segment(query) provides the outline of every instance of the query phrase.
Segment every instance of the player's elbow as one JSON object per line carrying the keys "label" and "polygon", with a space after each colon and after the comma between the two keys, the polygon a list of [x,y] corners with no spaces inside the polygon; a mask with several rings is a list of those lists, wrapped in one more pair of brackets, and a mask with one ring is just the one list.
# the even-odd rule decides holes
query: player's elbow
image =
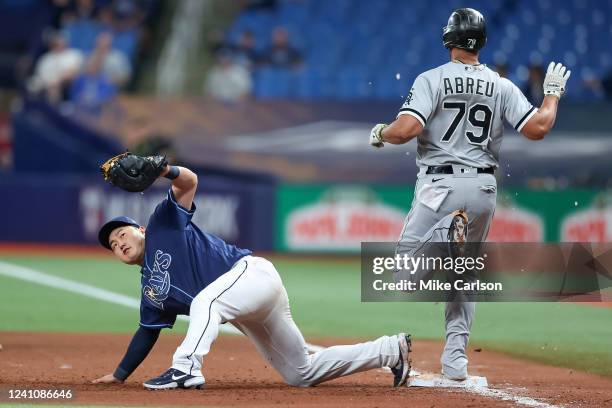
{"label": "player's elbow", "polygon": [[522,134],[529,139],[534,141],[541,140],[548,134],[550,130],[550,126],[542,123],[528,123],[522,130]]}
{"label": "player's elbow", "polygon": [[548,134],[550,129],[543,127],[538,127],[534,129],[532,129],[528,132],[524,132],[524,134],[528,139],[533,140],[535,141],[544,139],[544,137]]}
{"label": "player's elbow", "polygon": [[181,175],[185,174],[183,180],[186,188],[187,187],[197,187],[198,183],[198,178],[197,174],[190,170],[186,168],[182,168],[181,171]]}

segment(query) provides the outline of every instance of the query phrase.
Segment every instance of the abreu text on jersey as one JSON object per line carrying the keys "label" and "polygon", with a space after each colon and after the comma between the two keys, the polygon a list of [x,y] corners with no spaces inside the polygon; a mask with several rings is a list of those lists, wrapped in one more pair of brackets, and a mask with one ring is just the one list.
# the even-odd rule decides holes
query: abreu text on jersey
{"label": "abreu text on jersey", "polygon": [[476,79],[469,77],[459,77],[449,78],[445,77],[443,80],[445,96],[456,94],[475,94],[489,97],[493,97],[495,83],[481,79]]}

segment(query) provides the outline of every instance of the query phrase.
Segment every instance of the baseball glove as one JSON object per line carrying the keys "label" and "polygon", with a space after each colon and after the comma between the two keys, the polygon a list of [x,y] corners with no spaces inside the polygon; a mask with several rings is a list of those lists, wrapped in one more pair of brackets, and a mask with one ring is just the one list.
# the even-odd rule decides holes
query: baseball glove
{"label": "baseball glove", "polygon": [[161,155],[142,157],[128,152],[116,156],[106,161],[100,168],[105,180],[109,182],[113,185],[130,192],[141,192],[147,189],[160,175],[167,164],[166,157]]}

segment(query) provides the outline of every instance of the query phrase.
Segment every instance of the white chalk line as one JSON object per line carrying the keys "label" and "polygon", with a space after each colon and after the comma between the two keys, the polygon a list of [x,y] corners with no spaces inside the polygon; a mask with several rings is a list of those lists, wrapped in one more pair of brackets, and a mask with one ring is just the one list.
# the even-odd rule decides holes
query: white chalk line
{"label": "white chalk line", "polygon": [[[52,275],[26,267],[0,261],[0,275],[18,279],[78,294],[83,296],[100,300],[111,303],[128,307],[134,309],[139,309],[140,305],[139,299],[117,293],[91,285]],[[508,390],[474,387],[465,389],[466,391],[483,396],[500,399],[506,401],[511,401],[521,405],[539,408],[562,408],[558,406],[538,401],[532,398],[513,394]],[[243,334],[234,327],[222,325],[220,331],[229,334]],[[324,349],[324,347],[307,343],[310,352],[316,352]],[[188,316],[179,316],[178,319],[185,321],[189,321]]]}
{"label": "white chalk line", "polygon": [[[56,276],[39,271],[26,267],[0,261],[0,275],[19,279],[41,285],[74,293],[91,298],[135,309],[139,309],[141,303],[139,299],[124,295],[87,284]],[[241,335],[242,333],[232,325],[220,325],[220,331],[226,334]],[[310,352],[315,352],[323,349],[323,347],[307,343]],[[190,317],[181,315],[176,319],[188,322]]]}
{"label": "white chalk line", "polygon": [[562,406],[550,404],[543,402],[527,396],[523,396],[515,394],[508,390],[494,388],[476,387],[465,388],[468,392],[482,396],[500,399],[506,401],[510,401],[520,405],[539,408],[562,408]]}

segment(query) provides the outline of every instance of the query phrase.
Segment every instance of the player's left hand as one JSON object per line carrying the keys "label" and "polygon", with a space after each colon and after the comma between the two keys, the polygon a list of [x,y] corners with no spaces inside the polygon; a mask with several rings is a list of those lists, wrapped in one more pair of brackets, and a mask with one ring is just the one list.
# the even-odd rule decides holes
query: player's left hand
{"label": "player's left hand", "polygon": [[555,96],[559,99],[565,93],[567,80],[570,78],[571,71],[566,69],[566,68],[563,64],[551,62],[548,67],[545,78],[543,84],[543,90],[545,95],[550,95]]}
{"label": "player's left hand", "polygon": [[93,384],[106,383],[104,384],[113,383],[120,383],[124,382],[120,380],[116,378],[115,378],[113,374],[108,374],[92,381]]}
{"label": "player's left hand", "polygon": [[132,154],[128,152],[114,157],[106,161],[100,168],[105,180],[122,189],[131,192],[141,192],[148,188],[161,174],[168,164],[165,156],[151,156],[143,157]]}
{"label": "player's left hand", "polygon": [[370,144],[376,148],[380,148],[384,146],[384,144],[382,136],[382,131],[389,125],[385,124],[376,124],[371,131],[370,136]]}

